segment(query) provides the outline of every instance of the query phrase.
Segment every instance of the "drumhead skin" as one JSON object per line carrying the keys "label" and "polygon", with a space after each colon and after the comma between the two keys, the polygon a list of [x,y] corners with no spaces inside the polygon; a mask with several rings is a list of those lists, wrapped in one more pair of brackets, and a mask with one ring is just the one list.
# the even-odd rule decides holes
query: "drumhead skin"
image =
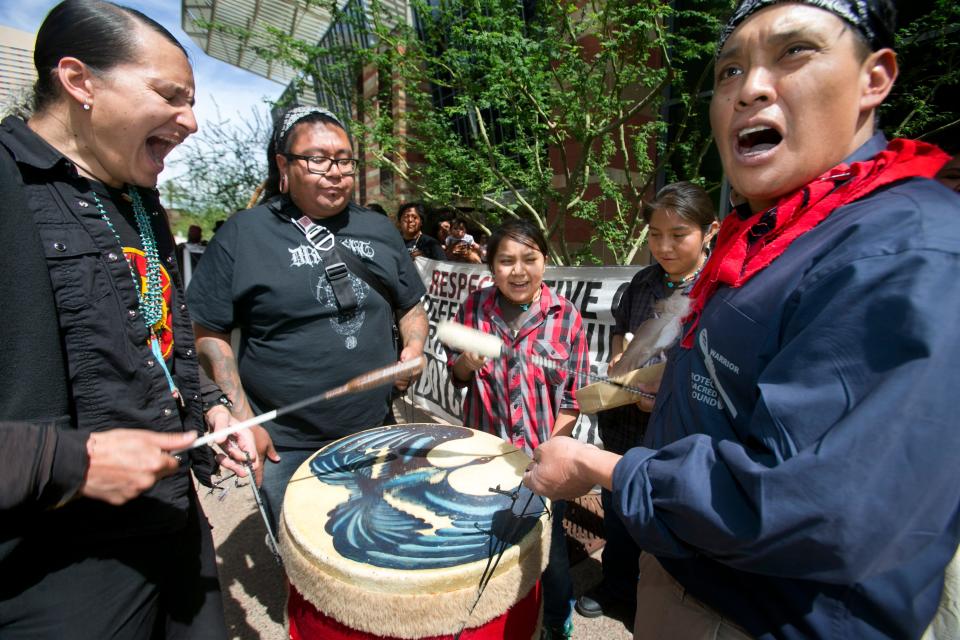
{"label": "drumhead skin", "polygon": [[[371,429],[338,440],[318,452],[298,469],[287,487],[281,519],[281,550],[290,582],[316,609],[354,629],[381,636],[417,638],[456,633],[459,629],[476,627],[504,613],[531,590],[548,562],[549,528],[545,503],[521,486],[522,473],[531,461],[526,454],[493,435],[458,426],[409,423]],[[479,601],[477,595],[481,579],[485,580],[498,555],[500,560]]]}

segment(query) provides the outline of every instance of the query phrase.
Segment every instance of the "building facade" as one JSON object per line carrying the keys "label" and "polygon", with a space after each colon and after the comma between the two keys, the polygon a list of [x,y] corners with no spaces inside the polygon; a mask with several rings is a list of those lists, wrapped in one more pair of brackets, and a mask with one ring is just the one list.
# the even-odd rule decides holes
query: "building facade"
{"label": "building facade", "polygon": [[21,103],[29,94],[36,80],[36,76],[33,59],[35,35],[27,32],[0,25],[0,110],[7,112],[13,105]]}

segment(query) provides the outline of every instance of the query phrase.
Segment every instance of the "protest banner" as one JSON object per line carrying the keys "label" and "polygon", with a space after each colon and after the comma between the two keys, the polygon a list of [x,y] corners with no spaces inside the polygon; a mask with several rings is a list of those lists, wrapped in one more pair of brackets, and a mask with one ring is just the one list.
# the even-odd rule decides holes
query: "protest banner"
{"label": "protest banner", "polygon": [[[436,336],[437,323],[454,319],[463,300],[478,288],[493,286],[493,277],[485,265],[430,260],[420,257],[415,262],[427,291],[424,302],[429,322],[429,334],[424,350],[427,362],[424,371],[412,388],[413,401],[434,415],[454,424],[461,424],[462,406],[462,390],[454,388],[446,364],[446,351]],[[605,375],[612,343],[613,311],[627,286],[640,267],[565,267],[547,266],[544,281],[553,290],[570,301],[581,314],[590,356],[591,373]],[[575,434],[584,441],[596,441],[596,416],[585,415],[578,424]]]}

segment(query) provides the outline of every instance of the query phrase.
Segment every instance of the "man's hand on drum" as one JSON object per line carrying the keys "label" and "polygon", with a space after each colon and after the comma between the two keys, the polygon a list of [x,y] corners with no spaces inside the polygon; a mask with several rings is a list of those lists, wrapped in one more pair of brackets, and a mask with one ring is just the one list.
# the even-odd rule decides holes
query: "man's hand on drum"
{"label": "man's hand on drum", "polygon": [[[263,461],[266,457],[276,463],[280,459],[274,448],[270,437],[262,427],[255,426],[216,440],[223,453],[217,453],[217,461],[222,467],[231,471],[240,477],[247,477],[247,470],[245,464],[249,459],[253,469],[255,482],[258,486],[262,483]],[[210,431],[215,433],[237,422],[230,412],[223,406],[214,406],[204,414]]]}
{"label": "man's hand on drum", "polygon": [[196,438],[196,433],[161,433],[140,429],[113,429],[106,431],[91,433],[87,441],[88,467],[78,494],[85,497],[101,500],[113,505],[122,505],[153,486],[160,479],[176,472],[181,460],[168,452],[188,447]]}
{"label": "man's hand on drum", "polygon": [[562,499],[571,499],[584,495],[598,484],[608,489],[612,489],[612,478],[614,469],[621,456],[565,436],[550,438],[534,451],[533,460],[523,475],[523,484],[537,494],[553,500]]}

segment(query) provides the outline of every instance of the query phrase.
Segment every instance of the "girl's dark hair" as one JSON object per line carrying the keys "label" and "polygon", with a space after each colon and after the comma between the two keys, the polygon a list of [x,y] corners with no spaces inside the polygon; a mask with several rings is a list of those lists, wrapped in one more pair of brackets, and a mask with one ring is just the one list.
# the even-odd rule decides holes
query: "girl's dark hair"
{"label": "girl's dark hair", "polygon": [[505,222],[493,231],[487,243],[487,265],[492,271],[495,256],[501,242],[505,239],[509,239],[536,249],[543,253],[546,258],[548,254],[548,246],[542,231],[530,221],[522,219]]}
{"label": "girl's dark hair", "polygon": [[341,122],[335,118],[318,112],[311,113],[296,121],[279,139],[279,145],[277,141],[279,130],[283,125],[286,113],[296,107],[291,107],[280,112],[275,119],[266,153],[267,157],[268,173],[260,203],[264,202],[280,194],[279,184],[280,174],[276,159],[276,154],[289,152],[291,136],[300,124],[309,123],[320,123],[330,126],[335,126],[345,132],[352,147],[352,138]]}
{"label": "girl's dark hair", "polygon": [[452,222],[455,216],[452,212],[441,210],[442,211],[435,212],[433,216],[434,220],[431,230],[431,235],[435,238],[439,238],[440,225],[444,222]]}
{"label": "girl's dark hair", "polygon": [[713,203],[706,191],[701,186],[686,181],[669,184],[660,189],[655,198],[644,207],[643,214],[645,221],[650,224],[653,213],[658,210],[669,210],[687,222],[698,226],[705,230],[710,225],[717,219]]}
{"label": "girl's dark hair", "polygon": [[136,60],[138,43],[137,25],[142,26],[158,33],[189,57],[185,49],[170,32],[157,22],[137,10],[98,0],[66,0],[53,8],[46,16],[37,34],[34,55],[37,78],[34,88],[33,107],[35,113],[41,113],[60,96],[60,85],[56,77],[56,68],[63,57],[74,57],[81,61],[95,73],[105,72],[120,64]]}

